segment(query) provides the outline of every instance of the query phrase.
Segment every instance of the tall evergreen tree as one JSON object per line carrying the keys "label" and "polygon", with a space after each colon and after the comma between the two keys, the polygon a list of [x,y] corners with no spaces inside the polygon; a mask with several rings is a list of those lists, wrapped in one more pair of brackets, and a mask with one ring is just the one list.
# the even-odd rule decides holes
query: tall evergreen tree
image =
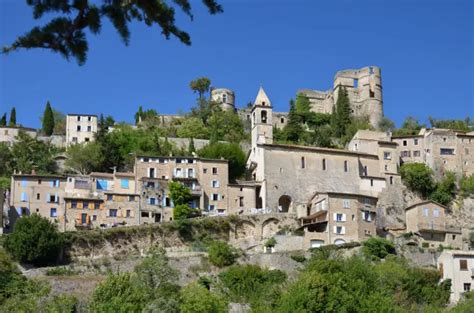
{"label": "tall evergreen tree", "polygon": [[4,113],[0,120],[0,126],[6,126],[7,124],[7,117],[6,113]]}
{"label": "tall evergreen tree", "polygon": [[135,125],[137,125],[137,127],[139,123],[140,123],[143,116],[143,110],[142,106],[139,106],[139,108],[137,112],[136,111],[134,118],[135,116]]}
{"label": "tall evergreen tree", "polygon": [[296,109],[296,105],[293,99],[290,102],[290,108],[288,118],[288,122],[284,129],[286,140],[296,143],[299,142],[300,137],[304,130],[301,124],[302,120],[300,115],[298,114]]}
{"label": "tall evergreen tree", "polygon": [[43,116],[43,123],[42,128],[43,132],[46,136],[50,136],[53,134],[55,125],[54,115],[49,101],[48,100]]}
{"label": "tall evergreen tree", "polygon": [[16,110],[14,106],[11,110],[10,117],[9,126],[15,126],[16,124]]}
{"label": "tall evergreen tree", "polygon": [[194,139],[191,137],[189,142],[188,151],[189,155],[192,155],[196,151],[194,143]]}
{"label": "tall evergreen tree", "polygon": [[346,132],[346,127],[351,123],[351,119],[350,115],[351,113],[350,104],[346,89],[340,86],[338,92],[338,98],[334,110],[332,124],[335,137],[342,137]]}

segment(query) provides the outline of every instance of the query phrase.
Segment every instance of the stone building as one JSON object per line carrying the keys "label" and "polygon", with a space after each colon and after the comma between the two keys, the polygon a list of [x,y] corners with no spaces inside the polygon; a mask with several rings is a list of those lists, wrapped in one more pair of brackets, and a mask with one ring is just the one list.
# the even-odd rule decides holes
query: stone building
{"label": "stone building", "polygon": [[303,94],[309,98],[311,105],[312,112],[331,114],[337,100],[339,88],[346,88],[351,106],[352,114],[359,117],[366,116],[368,117],[373,127],[378,128],[379,123],[383,116],[383,103],[381,75],[381,69],[375,66],[371,66],[358,69],[343,70],[336,73],[333,83],[333,88],[328,91],[321,91],[302,89],[297,92]]}
{"label": "stone building", "polygon": [[438,259],[438,268],[441,273],[442,280],[447,280],[448,278],[451,282],[451,289],[450,302],[455,303],[462,299],[464,294],[474,290],[474,251],[466,251],[444,250]]}
{"label": "stone building", "polygon": [[78,114],[67,114],[66,119],[66,146],[73,144],[80,144],[85,142],[94,141],[98,128],[98,121],[96,115]]}
{"label": "stone building", "polygon": [[211,88],[211,100],[215,101],[221,105],[222,110],[227,111],[234,111],[236,110],[235,105],[235,95],[233,91],[229,89],[223,88]]}
{"label": "stone building", "polygon": [[0,142],[3,142],[9,144],[7,145],[12,145],[17,140],[16,138],[20,132],[23,132],[33,138],[36,138],[37,134],[37,133],[36,129],[18,126],[0,126]]}
{"label": "stone building", "polygon": [[10,204],[10,209],[8,215],[11,226],[15,223],[16,219],[20,217],[36,213],[48,218],[52,221],[57,223],[60,228],[64,223],[65,208],[64,203],[66,177],[62,176],[52,175],[20,174],[14,174],[11,179]]}
{"label": "stone building", "polygon": [[391,140],[398,144],[401,161],[401,163],[423,163],[430,167],[438,178],[442,177],[446,171],[454,172],[459,176],[474,174],[474,132],[464,132],[445,129],[435,129],[421,129],[418,135],[404,136],[392,136]]}
{"label": "stone building", "polygon": [[460,228],[447,225],[446,220],[446,211],[448,208],[436,202],[428,200],[416,203],[406,208],[406,231],[409,233],[418,233],[423,239],[427,243],[432,247],[437,247],[440,245],[449,246],[455,248],[462,248],[462,233]]}
{"label": "stone building", "polygon": [[314,248],[329,244],[341,244],[351,242],[360,242],[376,235],[376,230],[375,219],[377,198],[372,197],[359,194],[337,193],[322,193],[316,192],[308,204],[306,214],[300,218],[302,230],[304,228],[304,248]]}

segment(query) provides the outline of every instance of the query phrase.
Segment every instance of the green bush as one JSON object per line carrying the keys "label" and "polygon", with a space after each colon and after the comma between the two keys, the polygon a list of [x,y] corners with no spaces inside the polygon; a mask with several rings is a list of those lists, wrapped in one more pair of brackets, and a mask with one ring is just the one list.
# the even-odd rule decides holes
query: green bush
{"label": "green bush", "polygon": [[270,248],[274,248],[277,243],[276,239],[274,237],[267,239],[264,245],[265,247]]}
{"label": "green bush", "polygon": [[16,222],[13,231],[6,239],[5,246],[8,252],[17,260],[21,262],[31,263],[37,265],[44,265],[52,263],[56,261],[63,242],[57,230],[56,226],[47,219],[37,214],[20,218]]}
{"label": "green bush", "polygon": [[180,308],[182,313],[222,313],[227,312],[227,303],[220,297],[212,293],[206,288],[199,284],[194,283],[185,287],[181,292],[181,301]]}
{"label": "green bush", "polygon": [[214,143],[204,147],[198,151],[198,155],[204,158],[219,159],[224,158],[222,159],[228,160],[229,168],[229,179],[232,180],[242,176],[245,172],[246,160],[246,155],[243,151],[238,144],[232,143],[233,144],[221,143]]}
{"label": "green bush", "polygon": [[422,248],[429,248],[429,243],[427,242],[422,242]]}
{"label": "green bush", "polygon": [[302,255],[291,255],[290,258],[299,263],[302,263],[306,261],[306,257]]}
{"label": "green bush", "polygon": [[422,163],[406,163],[401,166],[400,171],[401,177],[404,184],[410,189],[415,192],[419,193],[421,196],[426,197],[433,191],[434,187],[434,181],[432,175],[432,171],[429,167]]}
{"label": "green bush", "polygon": [[56,267],[47,270],[46,273],[47,276],[71,276],[76,274],[77,273],[73,270],[69,268],[65,267]]}
{"label": "green bush", "polygon": [[210,263],[216,266],[221,267],[232,265],[238,257],[238,254],[235,248],[224,242],[220,241],[215,241],[210,244],[208,249],[209,259]]}
{"label": "green bush", "polygon": [[378,237],[372,237],[362,243],[362,250],[365,256],[369,258],[376,259],[384,259],[387,255],[396,253],[394,243],[386,239]]}
{"label": "green bush", "polygon": [[474,196],[474,174],[471,175],[462,177],[461,181],[460,182],[460,186],[461,192],[463,196]]}

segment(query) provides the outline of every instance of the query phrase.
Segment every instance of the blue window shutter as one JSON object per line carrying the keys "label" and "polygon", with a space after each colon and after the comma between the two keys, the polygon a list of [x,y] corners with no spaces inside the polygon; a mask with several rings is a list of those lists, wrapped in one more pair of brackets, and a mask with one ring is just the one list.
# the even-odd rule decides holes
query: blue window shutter
{"label": "blue window shutter", "polygon": [[50,183],[50,187],[54,187],[54,181],[51,181]]}
{"label": "blue window shutter", "polygon": [[22,210],[21,206],[20,208],[19,206],[18,208],[16,208],[17,213],[20,217],[21,216]]}
{"label": "blue window shutter", "polygon": [[55,197],[55,201],[56,203],[60,201],[58,201],[59,199],[59,198],[56,192]]}
{"label": "blue window shutter", "polygon": [[130,188],[129,187],[129,180],[127,179],[121,179],[121,188],[126,189]]}
{"label": "blue window shutter", "polygon": [[27,185],[26,179],[25,181],[24,178],[21,182],[21,186],[24,187],[28,186]]}
{"label": "blue window shutter", "polygon": [[50,195],[48,192],[46,200],[48,202],[50,202]]}
{"label": "blue window shutter", "polygon": [[21,201],[27,201],[27,197],[26,192],[22,192],[21,195]]}

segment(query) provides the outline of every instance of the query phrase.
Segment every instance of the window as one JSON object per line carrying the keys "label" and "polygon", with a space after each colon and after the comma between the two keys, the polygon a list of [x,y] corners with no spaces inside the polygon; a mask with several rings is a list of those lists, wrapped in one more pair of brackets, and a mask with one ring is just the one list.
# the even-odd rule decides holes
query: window
{"label": "window", "polygon": [[22,192],[21,195],[21,199],[19,199],[23,202],[26,202],[27,200],[27,196],[26,192]]}
{"label": "window", "polygon": [[100,203],[98,202],[94,202],[94,209],[99,209],[100,207]]}
{"label": "window", "polygon": [[369,90],[369,96],[370,98],[374,98],[375,94],[373,90]]}
{"label": "window", "polygon": [[42,184],[42,180],[40,179],[38,179],[38,185],[41,185]]}
{"label": "window", "polygon": [[40,200],[40,193],[37,193],[36,198],[38,200]]}
{"label": "window", "polygon": [[429,215],[429,208],[423,208],[423,216],[428,217]]}
{"label": "window", "polygon": [[215,205],[209,205],[208,208],[209,211],[214,211],[215,209]]}
{"label": "window", "polygon": [[153,168],[149,168],[149,173],[148,177],[151,178],[155,178],[155,169]]}
{"label": "window", "polygon": [[90,116],[88,116],[88,121],[91,121],[92,117]]}
{"label": "window", "polygon": [[77,137],[73,137],[72,140],[73,143],[77,143],[78,139]]}
{"label": "window", "polygon": [[345,227],[343,226],[334,226],[334,233],[339,234],[345,234]]}
{"label": "window", "polygon": [[413,155],[415,156],[413,157],[420,157],[420,155],[421,155],[419,150],[415,150],[417,151],[414,151]]}
{"label": "window", "polygon": [[374,184],[374,180],[372,179],[370,179],[370,186],[372,186],[373,188]]}
{"label": "window", "polygon": [[152,205],[156,205],[156,198],[152,197],[150,198],[149,199],[149,204]]}
{"label": "window", "polygon": [[126,216],[127,218],[131,217],[131,210],[126,210]]}
{"label": "window", "polygon": [[410,151],[406,150],[402,151],[401,152],[401,156],[404,157],[410,157],[411,155]]}
{"label": "window", "polygon": [[84,201],[83,203],[83,207],[84,209],[88,209],[89,207],[89,202],[88,201]]}
{"label": "window", "polygon": [[97,219],[97,215],[93,215],[92,218],[93,221],[96,221]]}
{"label": "window", "polygon": [[188,168],[188,177],[190,178],[194,178],[194,169],[192,168]]}
{"label": "window", "polygon": [[176,168],[175,171],[175,176],[178,177],[182,177],[182,169],[180,168]]}
{"label": "window", "polygon": [[350,208],[350,200],[348,199],[343,199],[343,207],[346,208]]}
{"label": "window", "polygon": [[346,161],[348,160],[344,161],[344,172],[348,172],[348,161]]}
{"label": "window", "polygon": [[225,94],[223,94],[222,99],[223,103],[227,103],[227,95]]}
{"label": "window", "polygon": [[213,180],[212,183],[212,187],[214,188],[218,188],[219,186],[219,181],[217,180]]}
{"label": "window", "polygon": [[214,193],[211,195],[211,199],[214,201],[218,201],[219,199],[219,194]]}
{"label": "window", "polygon": [[439,217],[440,211],[438,208],[435,208],[433,211],[433,217]]}
{"label": "window", "polygon": [[135,200],[135,196],[132,195],[128,197],[128,201],[130,202],[134,202]]}
{"label": "window", "polygon": [[393,185],[393,176],[390,176],[390,185]]}
{"label": "window", "polygon": [[391,160],[391,152],[384,152],[384,159],[387,160]]}
{"label": "window", "polygon": [[77,116],[77,121],[80,121],[80,116]]}
{"label": "window", "polygon": [[440,148],[440,154],[443,155],[454,155],[455,153],[454,149],[444,148]]}
{"label": "window", "polygon": [[203,173],[206,174],[207,174],[207,168],[203,168]]}
{"label": "window", "polygon": [[50,217],[57,217],[57,209],[55,208],[51,208],[50,211]]}
{"label": "window", "polygon": [[281,118],[281,123],[283,124],[285,122],[284,118]]}
{"label": "window", "polygon": [[322,162],[322,170],[324,170],[325,171],[327,167],[326,166],[326,159],[323,159]]}
{"label": "window", "polygon": [[384,170],[387,171],[388,171],[388,165],[384,165]]}
{"label": "window", "polygon": [[368,175],[368,171],[367,166],[364,166],[363,168],[364,176],[367,176]]}
{"label": "window", "polygon": [[465,148],[465,154],[468,155],[469,155],[469,149],[467,148]]}
{"label": "window", "polygon": [[414,139],[414,145],[418,145],[418,139]]}
{"label": "window", "polygon": [[465,283],[463,284],[464,290],[464,292],[470,292],[471,290],[471,283]]}
{"label": "window", "polygon": [[91,126],[87,126],[87,131],[89,132],[93,131],[92,130]]}
{"label": "window", "polygon": [[335,221],[340,222],[346,221],[345,220],[345,215],[340,213],[336,213],[335,216]]}
{"label": "window", "polygon": [[301,168],[304,169],[305,167],[305,157],[301,157]]}
{"label": "window", "polygon": [[77,131],[80,132],[81,130],[81,126],[79,125],[77,125]]}
{"label": "window", "polygon": [[261,122],[263,123],[267,123],[267,113],[264,109],[262,112],[261,110]]}
{"label": "window", "polygon": [[218,173],[218,168],[214,167],[212,169],[212,173],[213,175],[217,175]]}
{"label": "window", "polygon": [[120,180],[121,184],[121,188],[124,189],[128,189],[129,187],[129,180],[127,179],[122,179]]}
{"label": "window", "polygon": [[243,207],[244,205],[244,198],[245,197],[241,196],[239,198],[239,207]]}
{"label": "window", "polygon": [[114,200],[113,199],[113,195],[109,194],[107,196],[107,200],[110,201]]}
{"label": "window", "polygon": [[467,271],[468,270],[467,261],[466,259],[460,259],[459,262],[460,266],[460,270],[465,271]]}
{"label": "window", "polygon": [[358,85],[359,81],[357,78],[353,80],[353,86],[354,88],[358,88]]}
{"label": "window", "polygon": [[362,219],[365,221],[369,222],[373,219],[371,219],[371,215],[369,211],[362,211]]}
{"label": "window", "polygon": [[407,140],[403,140],[403,146],[407,146]]}
{"label": "window", "polygon": [[110,209],[109,212],[109,217],[117,217],[117,209]]}
{"label": "window", "polygon": [[149,216],[149,212],[141,212],[141,217],[144,218],[148,218]]}
{"label": "window", "polygon": [[90,138],[89,137],[85,137],[85,142],[89,142],[90,140]]}

